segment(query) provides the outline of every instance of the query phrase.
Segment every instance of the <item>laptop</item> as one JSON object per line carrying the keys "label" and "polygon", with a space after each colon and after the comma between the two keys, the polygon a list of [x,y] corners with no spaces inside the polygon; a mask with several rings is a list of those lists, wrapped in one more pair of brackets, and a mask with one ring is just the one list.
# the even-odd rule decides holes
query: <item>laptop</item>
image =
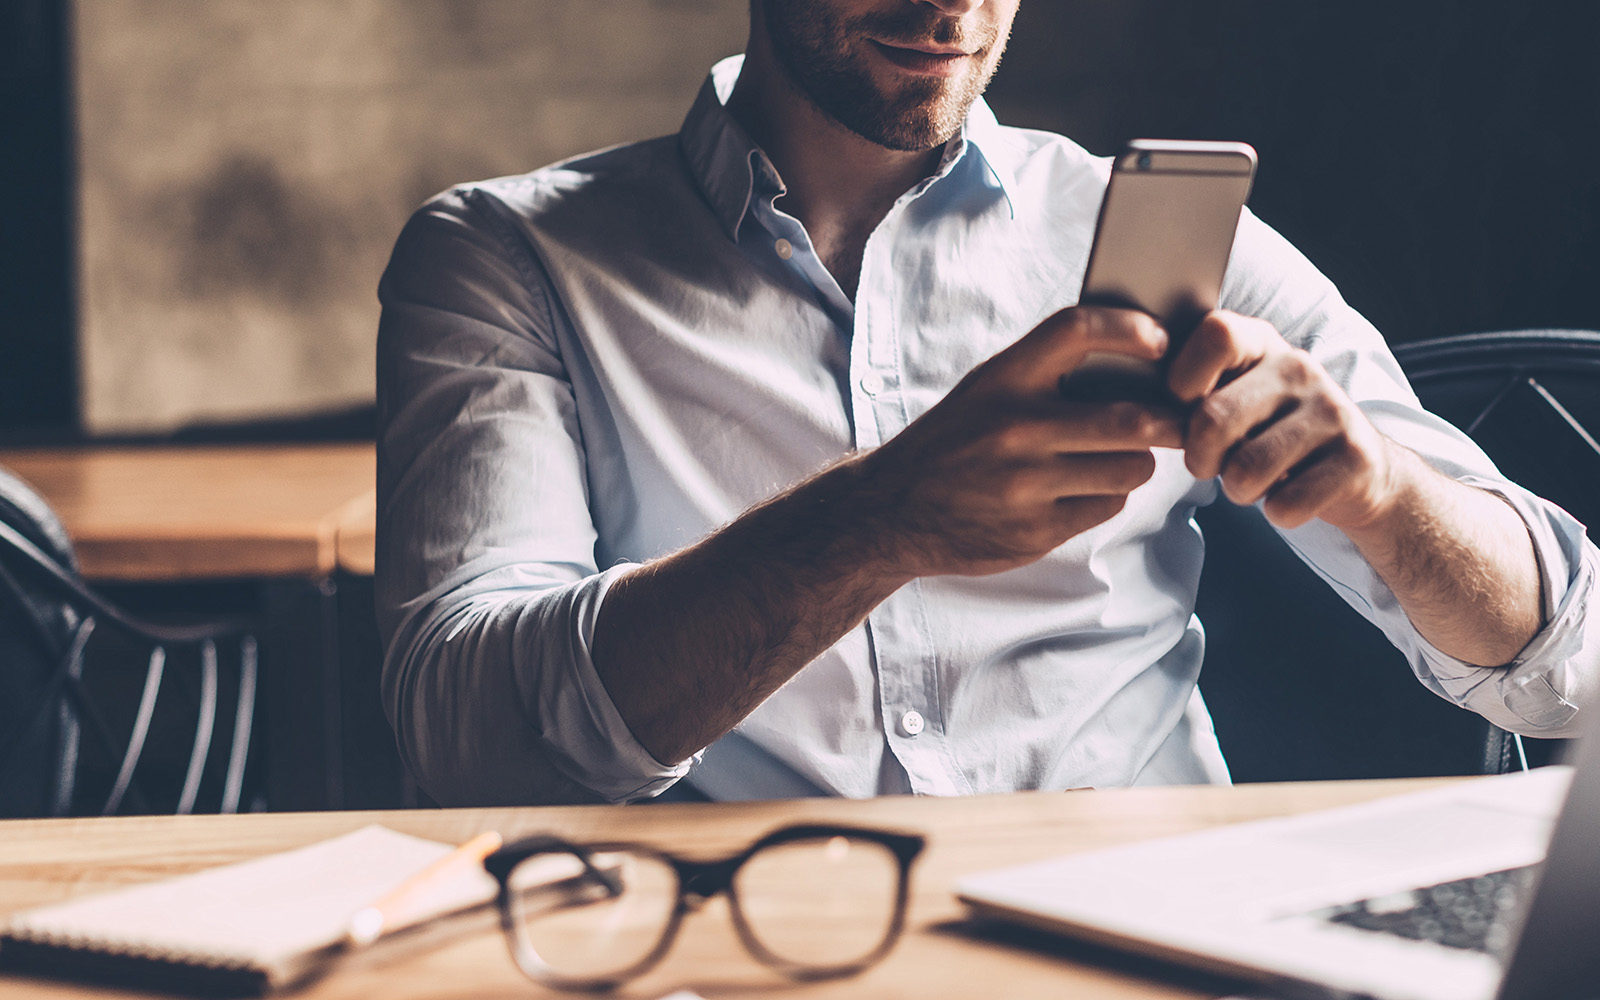
{"label": "laptop", "polygon": [[957,881],[956,893],[975,913],[1043,928],[1110,947],[1259,982],[1278,994],[1416,1000],[1593,1000],[1600,997],[1600,710],[1598,705],[1586,725],[1577,764],[1488,777],[1323,812],[1240,824],[981,873]]}

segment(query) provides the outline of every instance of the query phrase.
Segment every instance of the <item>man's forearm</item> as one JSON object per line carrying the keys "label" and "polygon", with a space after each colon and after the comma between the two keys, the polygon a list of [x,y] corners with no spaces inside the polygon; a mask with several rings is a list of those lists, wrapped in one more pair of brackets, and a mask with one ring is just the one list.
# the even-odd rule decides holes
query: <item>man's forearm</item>
{"label": "man's forearm", "polygon": [[1510,662],[1542,626],[1541,587],[1538,565],[1526,527],[1510,505],[1491,493],[1459,483],[1436,472],[1413,453],[1389,441],[1388,446],[1394,458],[1395,498],[1388,512],[1368,525],[1343,529],[1395,595],[1418,631],[1440,651],[1478,666],[1499,666]]}
{"label": "man's forearm", "polygon": [[641,744],[663,763],[678,762],[727,732],[798,671],[861,622],[870,611],[910,579],[883,548],[892,534],[871,511],[871,490],[863,488],[861,459],[852,458],[752,510],[706,539],[618,579],[607,595],[598,618],[592,655],[595,668],[622,717]]}
{"label": "man's forearm", "polygon": [[1442,476],[1412,452],[1383,436],[1323,365],[1260,320],[1220,311],[1209,314],[1183,344],[1168,373],[1169,386],[1178,398],[1192,403],[1184,440],[1186,467],[1200,480],[1219,475],[1224,493],[1236,504],[1262,503],[1271,522],[1290,530],[1316,517],[1344,532],[1387,585],[1421,635],[1443,652],[1477,666],[1507,665],[1537,633],[1542,623],[1540,570],[1526,526],[1511,507],[1493,495]]}
{"label": "man's forearm", "polygon": [[872,609],[913,578],[949,574],[988,575],[1032,563],[1075,535],[1113,517],[1155,470],[1154,447],[1175,447],[1183,440],[1175,413],[1134,403],[1088,404],[1064,400],[1057,389],[1060,377],[1097,349],[1154,361],[1166,350],[1166,336],[1149,316],[1126,310],[1072,308],[1056,314],[977,368],[910,426],[873,451],[849,457],[701,541],[616,580],[601,606],[591,652],[597,674],[634,737],[662,763],[676,763],[729,731],[781,685],[863,620]]}

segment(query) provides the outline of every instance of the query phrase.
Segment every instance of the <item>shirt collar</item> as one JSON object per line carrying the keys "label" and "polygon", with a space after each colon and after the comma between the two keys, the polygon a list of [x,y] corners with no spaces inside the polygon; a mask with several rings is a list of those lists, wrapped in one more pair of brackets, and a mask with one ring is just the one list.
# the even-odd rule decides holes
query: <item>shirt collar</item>
{"label": "shirt collar", "polygon": [[1016,173],[1023,153],[1016,141],[1000,123],[984,99],[980,97],[971,106],[956,145],[974,149],[986,168],[985,172],[1006,199],[1012,220],[1016,217]]}
{"label": "shirt collar", "polygon": [[[685,119],[680,134],[680,145],[692,172],[726,234],[735,238],[757,192],[776,197],[785,190],[772,163],[724,108],[744,64],[742,54],[723,59],[713,67]],[[1015,217],[1014,189],[1017,151],[982,98],[973,103],[960,133],[950,143],[932,181],[948,176],[971,149],[987,167],[981,174],[993,180]]]}
{"label": "shirt collar", "polygon": [[693,174],[725,232],[734,239],[753,198],[758,178],[770,183],[777,183],[776,172],[766,157],[723,106],[731,94],[743,64],[743,55],[722,59],[712,69],[687,115],[680,133],[680,146]]}

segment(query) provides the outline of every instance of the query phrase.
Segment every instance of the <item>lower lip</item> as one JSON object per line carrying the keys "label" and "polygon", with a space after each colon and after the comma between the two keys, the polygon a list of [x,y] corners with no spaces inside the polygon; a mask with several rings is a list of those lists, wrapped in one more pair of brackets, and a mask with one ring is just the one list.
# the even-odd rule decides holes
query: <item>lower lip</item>
{"label": "lower lip", "polygon": [[952,76],[957,74],[970,56],[958,53],[946,54],[937,54],[893,46],[874,41],[872,45],[887,60],[902,69],[918,74],[934,76]]}

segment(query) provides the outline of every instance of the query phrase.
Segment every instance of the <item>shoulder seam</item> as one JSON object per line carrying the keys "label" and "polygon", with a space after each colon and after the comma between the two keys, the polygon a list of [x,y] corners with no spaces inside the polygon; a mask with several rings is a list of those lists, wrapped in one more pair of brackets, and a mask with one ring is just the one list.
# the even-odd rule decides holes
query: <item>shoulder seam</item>
{"label": "shoulder seam", "polygon": [[[491,196],[479,186],[460,188],[463,202],[477,215],[483,218],[529,290],[537,293],[544,307],[551,342],[559,353],[560,347],[551,296],[550,279],[541,262],[537,261],[530,250],[522,246],[501,213],[488,203]],[[530,177],[523,182],[534,187]]]}

